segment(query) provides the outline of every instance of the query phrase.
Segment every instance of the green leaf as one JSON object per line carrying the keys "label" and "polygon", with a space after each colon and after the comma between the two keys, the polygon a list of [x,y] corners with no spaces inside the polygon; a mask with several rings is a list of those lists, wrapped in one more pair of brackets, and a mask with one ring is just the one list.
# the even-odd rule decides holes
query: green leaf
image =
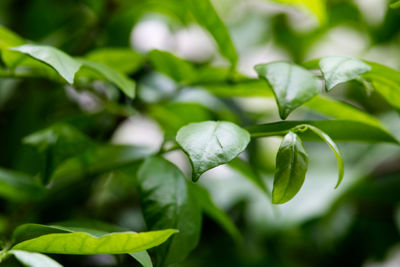
{"label": "green leaf", "polygon": [[311,130],[317,135],[324,141],[326,142],[334,153],[337,160],[338,166],[338,181],[335,187],[336,188],[339,186],[343,179],[344,175],[344,166],[343,159],[338,147],[337,146],[331,138],[325,133],[316,127],[315,127],[311,125],[301,125],[297,127],[301,127],[305,126],[306,128]]}
{"label": "green leaf", "polygon": [[125,48],[103,48],[97,49],[92,51],[85,56],[86,59],[107,65],[114,70],[121,73],[127,74],[131,74],[137,71],[142,65],[144,60],[142,56],[138,53],[131,49]]}
{"label": "green leaf", "polygon": [[[399,142],[392,135],[382,128],[361,122],[348,120],[322,120],[318,121],[283,121],[264,124],[251,126],[246,128],[250,133],[252,137],[263,137],[284,135],[291,129],[299,125],[306,124],[314,126],[320,129],[332,138],[333,140],[345,142],[350,141],[373,143],[384,142],[399,144]],[[298,134],[305,140],[313,140],[311,141],[319,140],[319,137],[312,133],[306,132]]]}
{"label": "green leaf", "polygon": [[132,253],[142,251],[159,245],[165,242],[172,234],[177,233],[177,230],[171,229],[163,230],[138,233],[130,232],[112,233],[104,235],[100,237],[95,237],[89,234],[81,232],[67,233],[59,233],[43,235],[35,238],[24,241],[15,245],[12,249],[36,252],[47,253],[70,254],[84,255],[99,254],[113,254]]}
{"label": "green leaf", "polygon": [[188,156],[192,165],[192,180],[197,181],[201,175],[201,174],[210,169],[230,161],[244,151],[250,141],[250,136],[247,131],[230,122],[218,121],[205,121],[207,122],[196,123],[192,123],[181,128],[177,133],[176,140]]}
{"label": "green leaf", "polygon": [[272,0],[272,1],[288,5],[291,5],[301,9],[303,9],[309,12],[315,16],[321,24],[325,23],[327,19],[326,4],[324,0]]}
{"label": "green leaf", "polygon": [[237,242],[241,241],[242,238],[240,232],[231,219],[223,210],[216,206],[207,190],[197,184],[192,184],[196,197],[199,202],[202,209],[206,214],[216,222],[224,229],[225,229],[227,233],[231,235],[232,238]]}
{"label": "green leaf", "polygon": [[105,78],[112,83],[113,83],[125,93],[128,97],[133,98],[135,97],[135,91],[136,86],[135,82],[123,74],[118,72],[111,68],[107,65],[97,62],[84,59],[80,59],[79,62],[85,66],[93,70],[101,75]]}
{"label": "green leaf", "polygon": [[182,173],[176,166],[162,158],[156,157],[152,157],[145,160],[138,172],[138,186],[142,210],[147,226],[151,229],[175,228],[179,230],[179,234],[176,235],[164,245],[156,248],[157,260],[157,265],[162,266],[167,266],[170,264],[180,262],[196,247],[199,240],[201,227],[201,209],[189,184]]}
{"label": "green leaf", "polygon": [[230,61],[233,67],[237,64],[238,56],[232,41],[228,30],[214,8],[210,0],[185,0],[186,6],[190,12],[201,26],[208,30],[215,40],[218,45],[221,54]]}
{"label": "green leaf", "polygon": [[272,197],[273,204],[282,204],[290,200],[298,193],[304,182],[308,164],[308,157],[301,140],[295,133],[289,131],[284,138],[277,153],[276,162],[276,170],[274,178]]}
{"label": "green leaf", "polygon": [[400,6],[400,1],[396,1],[398,2],[395,2],[391,4],[390,5],[391,8],[399,8]]}
{"label": "green leaf", "polygon": [[11,250],[9,253],[15,256],[15,258],[25,266],[30,267],[62,267],[62,265],[57,262],[49,257],[45,255],[39,253],[23,251],[19,250]]}
{"label": "green leaf", "polygon": [[307,70],[299,66],[291,64],[287,62],[272,62],[272,63],[256,65],[255,69],[260,78],[266,79],[273,90],[279,109],[279,114],[282,119],[286,119],[287,117],[293,110],[302,105],[319,93],[320,89],[320,84],[317,78]]}
{"label": "green leaf", "polygon": [[319,65],[325,80],[325,84],[327,91],[329,91],[339,84],[358,78],[363,74],[371,70],[371,66],[360,60],[346,57],[338,56],[331,56],[320,59]]}
{"label": "green leaf", "polygon": [[25,174],[10,170],[0,168],[0,196],[4,197],[9,200],[21,201],[22,200],[33,200],[40,199],[45,193],[45,189],[41,186],[31,177]]}
{"label": "green leaf", "polygon": [[23,44],[26,42],[25,40],[13,32],[6,28],[0,25],[0,49],[5,49],[9,47],[22,45]]}
{"label": "green leaf", "polygon": [[57,71],[68,83],[72,84],[76,73],[80,68],[82,64],[68,55],[61,51],[53,47],[49,46],[31,44],[27,44],[21,46],[10,48],[10,50],[17,51],[22,53],[27,54],[36,59],[49,65]]}

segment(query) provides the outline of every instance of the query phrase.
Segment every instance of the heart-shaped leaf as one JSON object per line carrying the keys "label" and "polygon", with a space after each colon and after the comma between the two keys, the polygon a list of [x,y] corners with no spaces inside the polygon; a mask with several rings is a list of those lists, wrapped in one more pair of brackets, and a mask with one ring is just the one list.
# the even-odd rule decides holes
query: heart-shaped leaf
{"label": "heart-shaped leaf", "polygon": [[196,123],[192,123],[181,128],[177,133],[176,140],[188,156],[191,162],[193,171],[192,177],[193,181],[197,181],[201,175],[201,174],[210,169],[230,161],[240,154],[247,146],[250,140],[250,136],[248,132],[240,127],[230,122],[218,121],[205,121],[207,122]]}
{"label": "heart-shaped leaf", "polygon": [[274,180],[272,196],[272,202],[275,204],[282,204],[290,200],[298,193],[304,182],[308,164],[308,157],[301,140],[296,134],[290,131],[284,138],[277,153],[276,162],[276,170]]}
{"label": "heart-shaped leaf", "polygon": [[289,114],[295,109],[314,97],[320,90],[320,84],[317,78],[311,73],[302,67],[286,62],[271,62],[273,63],[255,65],[255,69],[260,78],[266,79],[273,90],[279,109],[279,114],[282,119],[286,119]]}
{"label": "heart-shaped leaf", "polygon": [[328,91],[332,90],[336,85],[358,78],[362,74],[367,72],[371,70],[371,66],[360,60],[346,57],[338,56],[331,56],[320,59],[319,65],[325,80],[325,86]]}

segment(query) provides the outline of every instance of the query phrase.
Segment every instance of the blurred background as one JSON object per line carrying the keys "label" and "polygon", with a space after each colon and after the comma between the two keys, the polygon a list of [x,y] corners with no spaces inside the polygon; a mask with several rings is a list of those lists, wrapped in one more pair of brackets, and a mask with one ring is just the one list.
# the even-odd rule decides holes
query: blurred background
{"label": "blurred background", "polygon": [[[124,64],[113,64],[138,82],[138,100],[129,104],[112,87],[102,99],[90,91],[65,86],[39,79],[0,79],[0,167],[36,174],[41,160],[32,149],[21,143],[22,137],[56,122],[68,122],[99,142],[145,145],[157,150],[166,136],[172,137],[180,127],[190,122],[212,119],[232,120],[242,125],[280,120],[274,98],[254,96],[229,97],[230,83],[185,84],[184,79],[174,79],[153,67],[153,62],[147,58],[155,49],[169,52],[197,67],[211,66],[218,70],[229,69],[229,62],[220,55],[214,40],[207,31],[193,21],[180,6],[179,1],[134,0],[84,0],[80,1],[46,0],[0,0],[0,23],[25,38],[57,47],[74,56],[88,55],[93,49],[114,48],[128,48],[135,52]],[[200,244],[180,266],[339,266],[392,267],[400,265],[400,151],[394,145],[345,143],[339,145],[345,160],[345,177],[342,186],[335,190],[337,167],[335,158],[326,145],[319,143],[304,143],[311,159],[304,187],[294,199],[283,205],[272,205],[270,198],[236,171],[226,166],[220,166],[206,173],[199,183],[208,189],[217,205],[227,211],[243,235],[243,244],[237,244],[213,221],[205,216]],[[287,60],[300,64],[315,58],[332,55],[342,55],[374,61],[400,70],[400,9],[389,9],[390,0],[337,0],[315,1],[322,5],[287,5],[264,0],[213,0],[213,5],[228,28],[239,56],[237,71],[250,78],[255,78],[254,65],[277,60]],[[76,188],[77,200],[66,203],[62,197],[54,203],[58,211],[54,213],[51,205],[38,211],[32,218],[44,224],[89,213],[91,217],[139,231],[145,229],[136,193],[121,184],[129,183],[126,174],[114,172],[99,177],[89,184],[83,184]],[[336,99],[353,105],[375,116],[395,135],[400,138],[399,117],[380,96],[365,91],[359,83],[352,82],[335,89],[330,95]],[[277,137],[254,140],[252,151],[261,175],[271,191],[276,152],[282,139]],[[106,266],[116,264],[112,257],[88,257],[83,261],[77,256],[62,256],[66,266]],[[190,174],[190,165],[183,153],[175,151],[166,155],[167,159],[177,164],[185,174]],[[291,114],[289,119],[318,119],[326,117],[306,108],[302,108]],[[0,199],[0,209],[5,215],[13,206]],[[7,214],[0,218],[0,231],[5,231]],[[109,102],[120,103],[124,108],[110,106]],[[109,85],[98,83],[99,92]]]}

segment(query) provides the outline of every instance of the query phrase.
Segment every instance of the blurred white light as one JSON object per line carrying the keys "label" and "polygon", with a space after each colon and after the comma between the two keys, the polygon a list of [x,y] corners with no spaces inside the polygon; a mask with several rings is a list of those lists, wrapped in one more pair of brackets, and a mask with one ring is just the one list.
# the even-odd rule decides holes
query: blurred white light
{"label": "blurred white light", "polygon": [[381,24],[384,18],[389,4],[387,0],[354,0],[355,4],[359,6],[358,7],[367,23],[371,25],[377,25]]}

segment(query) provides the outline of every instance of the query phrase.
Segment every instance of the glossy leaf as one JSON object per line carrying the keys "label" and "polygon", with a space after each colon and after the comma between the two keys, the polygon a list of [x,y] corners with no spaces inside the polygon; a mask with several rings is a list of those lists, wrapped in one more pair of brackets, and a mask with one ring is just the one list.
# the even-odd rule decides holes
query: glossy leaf
{"label": "glossy leaf", "polygon": [[72,84],[76,73],[80,68],[82,64],[68,55],[61,51],[53,47],[49,46],[31,44],[27,44],[21,46],[10,48],[11,50],[20,52],[29,55],[34,58],[49,65],[57,71],[68,83]]}
{"label": "glossy leaf", "polygon": [[11,250],[9,253],[15,256],[15,258],[25,266],[30,267],[61,267],[63,266],[51,258],[45,255],[39,253],[23,251],[19,250]]}
{"label": "glossy leaf", "polygon": [[67,233],[59,233],[43,235],[35,238],[24,241],[15,245],[12,249],[36,252],[47,253],[70,254],[86,255],[97,254],[117,254],[139,252],[159,245],[163,243],[172,235],[178,231],[169,228],[168,230],[153,231],[140,233],[126,232],[106,234],[100,237],[95,237],[89,234],[81,232]]}
{"label": "glossy leaf", "polygon": [[199,24],[209,31],[209,32],[213,37],[218,45],[221,54],[230,61],[233,66],[235,66],[238,60],[238,56],[230,36],[228,30],[214,8],[210,0],[184,0],[186,6],[190,12],[194,17]]}
{"label": "glossy leaf", "polygon": [[[348,120],[321,120],[319,121],[283,121],[257,125],[247,127],[247,129],[250,133],[252,137],[261,137],[285,135],[289,130],[299,125],[306,124],[314,126],[320,129],[332,138],[332,140],[346,142],[344,141],[366,142],[370,143],[385,142],[399,144],[399,142],[392,135],[382,128],[361,122]],[[315,134],[308,132],[299,133],[304,140],[319,140],[319,137],[315,136]]]}
{"label": "glossy leaf", "polygon": [[272,88],[279,108],[279,114],[282,119],[286,119],[287,117],[293,110],[302,105],[319,93],[320,89],[320,84],[317,78],[307,70],[299,66],[286,62],[272,62],[272,63],[256,65],[255,69],[261,79],[266,79]]}
{"label": "glossy leaf", "polygon": [[326,9],[326,5],[324,0],[273,0],[271,1],[277,2],[288,5],[291,5],[301,9],[303,9],[309,12],[315,16],[318,20],[321,23],[325,23],[325,22],[327,18]]}
{"label": "glossy leaf", "polygon": [[275,204],[282,204],[290,200],[298,193],[304,182],[308,164],[308,157],[301,140],[295,133],[289,131],[284,138],[277,153],[276,162],[276,170],[274,180],[272,195],[272,202]]}
{"label": "glossy leaf", "polygon": [[367,72],[371,70],[371,66],[360,60],[346,57],[338,56],[331,56],[320,59],[319,65],[325,80],[325,86],[328,91],[332,90],[336,85],[358,78],[362,74]]}
{"label": "glossy leaf", "polygon": [[104,77],[110,82],[114,84],[125,93],[128,97],[133,98],[135,97],[135,91],[136,86],[135,82],[123,74],[116,71],[105,64],[97,62],[84,59],[80,59],[79,61],[85,66],[93,70],[98,73]]}
{"label": "glossy leaf", "polygon": [[181,172],[176,166],[162,158],[156,157],[151,157],[146,160],[139,169],[137,178],[142,211],[147,225],[151,230],[169,228],[176,228],[180,232],[172,238],[165,244],[155,249],[157,256],[157,265],[162,266],[168,266],[169,264],[181,262],[197,245],[200,236],[201,222],[201,209],[191,188]]}
{"label": "glossy leaf", "polygon": [[[312,131],[321,138],[324,142],[328,144],[331,149],[334,153],[337,160],[338,168],[338,181],[335,187],[336,188],[339,186],[343,179],[344,173],[344,166],[343,159],[338,147],[337,146],[331,138],[325,133],[316,127],[309,125],[304,125],[304,126]],[[302,127],[301,125],[297,127]]]}
{"label": "glossy leaf", "polygon": [[230,122],[218,121],[205,121],[207,122],[192,123],[181,128],[177,133],[176,140],[188,156],[192,165],[192,180],[197,181],[201,175],[201,174],[210,169],[230,161],[236,157],[245,150],[250,140],[250,136],[247,131]]}

